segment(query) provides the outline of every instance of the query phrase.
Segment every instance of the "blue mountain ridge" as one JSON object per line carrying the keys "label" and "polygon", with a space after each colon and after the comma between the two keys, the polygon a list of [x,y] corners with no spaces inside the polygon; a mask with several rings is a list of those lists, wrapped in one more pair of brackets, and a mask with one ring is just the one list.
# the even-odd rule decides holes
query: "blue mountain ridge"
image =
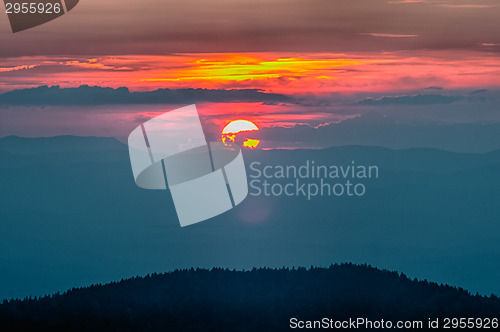
{"label": "blue mountain ridge", "polygon": [[169,191],[140,190],[134,183],[125,145],[112,138],[61,137],[33,139],[7,137],[0,139],[0,180],[1,186],[0,231],[0,298],[44,295],[71,288],[152,273],[192,267],[209,268],[216,266],[240,269],[289,266],[326,266],[336,262],[368,263],[375,266],[404,272],[410,276],[445,283],[483,294],[499,294],[500,212],[496,208],[500,195],[500,151],[481,154],[463,154],[430,149],[393,150],[379,147],[355,146],[334,147],[322,150],[294,150],[244,151],[248,174],[250,163],[257,161],[264,165],[303,165],[307,160],[326,165],[349,165],[353,160],[359,165],[377,165],[381,171],[379,179],[366,180],[366,194],[362,197],[318,197],[308,200],[303,197],[249,197],[238,207],[213,219],[185,228],[180,228]]}

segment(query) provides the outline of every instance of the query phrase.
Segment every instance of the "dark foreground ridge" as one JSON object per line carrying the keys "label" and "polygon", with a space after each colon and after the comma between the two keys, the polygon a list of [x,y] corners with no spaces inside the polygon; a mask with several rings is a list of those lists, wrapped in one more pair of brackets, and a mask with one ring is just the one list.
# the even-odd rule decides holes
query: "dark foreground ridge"
{"label": "dark foreground ridge", "polygon": [[63,294],[57,294],[43,298],[5,301],[0,306],[0,331],[17,330],[117,330],[224,331],[287,330],[292,316],[302,320],[319,320],[325,317],[341,320],[360,317],[377,320],[420,320],[427,322],[427,318],[462,317],[497,317],[500,310],[500,299],[493,295],[489,297],[473,296],[463,289],[410,279],[400,273],[377,269],[367,265],[341,264],[327,268],[269,269],[265,268],[242,271],[218,269],[207,270],[203,269],[178,270],[164,274],[156,274],[124,280],[104,285],[95,285],[85,288],[73,289]]}

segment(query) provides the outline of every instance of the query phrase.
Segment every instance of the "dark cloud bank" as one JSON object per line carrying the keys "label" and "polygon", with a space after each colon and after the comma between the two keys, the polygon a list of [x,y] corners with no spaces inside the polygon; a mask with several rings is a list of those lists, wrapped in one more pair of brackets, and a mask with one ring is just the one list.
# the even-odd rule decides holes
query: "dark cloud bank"
{"label": "dark cloud bank", "polygon": [[255,135],[259,139],[271,141],[278,146],[283,143],[289,146],[294,144],[322,148],[336,146],[358,145],[363,146],[378,146],[396,149],[419,148],[434,148],[449,151],[467,153],[483,153],[500,149],[500,123],[481,124],[477,123],[445,124],[427,123],[400,123],[379,113],[372,112],[354,118],[316,128],[306,125],[297,125],[291,128],[278,127],[266,128],[261,129],[259,133]]}
{"label": "dark cloud bank", "polygon": [[34,29],[14,35],[7,24],[0,26],[0,32],[5,32],[5,39],[0,51],[0,57],[7,57],[27,55],[72,54],[90,55],[109,54],[165,54],[173,52],[233,52],[266,51],[346,52],[351,51],[373,52],[407,50],[469,50],[491,52],[500,52],[500,36],[497,29],[500,7],[497,0],[429,0],[416,2],[377,0],[296,0],[238,1],[218,0],[202,1],[188,0],[180,2],[164,1],[109,0],[104,7],[102,1],[87,0],[67,16],[45,25],[42,29]]}
{"label": "dark cloud bank", "polygon": [[290,97],[279,94],[267,93],[254,89],[233,89],[229,90],[209,89],[158,89],[153,91],[139,92],[130,92],[128,88],[122,87],[115,89],[102,87],[82,85],[76,88],[61,88],[58,86],[42,86],[35,88],[16,90],[10,91],[0,95],[0,105],[45,106],[65,106],[69,105],[74,106],[106,105],[115,104],[186,104],[198,102],[265,102],[269,103],[291,101]]}

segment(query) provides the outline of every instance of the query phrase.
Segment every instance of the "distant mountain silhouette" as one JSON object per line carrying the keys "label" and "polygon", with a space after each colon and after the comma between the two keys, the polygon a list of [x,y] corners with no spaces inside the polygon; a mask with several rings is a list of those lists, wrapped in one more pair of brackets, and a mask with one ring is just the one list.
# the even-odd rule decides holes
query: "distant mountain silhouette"
{"label": "distant mountain silhouette", "polygon": [[164,274],[156,274],[124,280],[105,285],[96,285],[42,298],[6,301],[0,306],[0,327],[4,329],[29,330],[42,329],[68,331],[143,331],[150,330],[167,331],[268,331],[289,330],[289,319],[294,317],[301,320],[320,320],[325,317],[341,320],[360,317],[375,320],[421,320],[426,324],[428,318],[461,317],[496,317],[500,311],[500,299],[495,296],[487,297],[473,296],[464,290],[425,281],[412,280],[396,272],[383,271],[364,265],[343,264],[332,265],[328,268],[269,269],[263,268],[244,271],[217,269],[208,270],[200,269],[179,270]]}
{"label": "distant mountain silhouette", "polygon": [[92,152],[116,150],[127,150],[127,146],[114,138],[106,137],[89,137],[71,136],[66,136],[45,137],[35,138],[29,138],[14,136],[9,136],[0,138],[0,151],[3,151],[20,154],[41,154],[63,152]]}

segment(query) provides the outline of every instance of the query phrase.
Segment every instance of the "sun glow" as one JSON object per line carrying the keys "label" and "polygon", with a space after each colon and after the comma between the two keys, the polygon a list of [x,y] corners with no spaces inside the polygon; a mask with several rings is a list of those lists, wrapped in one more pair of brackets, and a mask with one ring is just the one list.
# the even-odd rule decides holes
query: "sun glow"
{"label": "sun glow", "polygon": [[251,148],[251,149],[255,148],[259,145],[260,141],[260,140],[251,139],[247,139],[244,143],[243,141],[243,146],[246,147]]}

